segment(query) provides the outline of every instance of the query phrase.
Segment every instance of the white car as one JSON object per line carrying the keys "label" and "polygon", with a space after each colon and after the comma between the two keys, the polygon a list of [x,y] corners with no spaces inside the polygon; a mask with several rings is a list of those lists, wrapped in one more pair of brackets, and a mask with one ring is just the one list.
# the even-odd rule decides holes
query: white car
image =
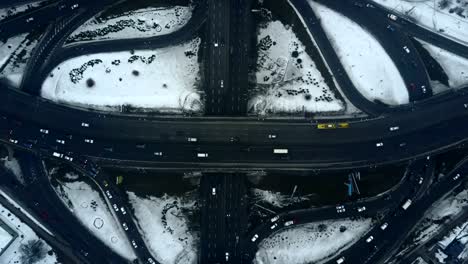
{"label": "white car", "polygon": [[398,18],[396,15],[392,14],[388,14],[387,17],[394,21],[396,21]]}
{"label": "white car", "polygon": [[220,45],[218,43],[214,43],[214,47],[218,47]]}
{"label": "white car", "polygon": [[120,211],[119,210],[118,206],[115,204],[113,204],[113,207],[116,212]]}
{"label": "white car", "polygon": [[75,4],[71,6],[71,10],[75,9],[79,7],[79,4]]}
{"label": "white car", "polygon": [[197,157],[200,158],[207,158],[208,157],[208,153],[197,153]]}
{"label": "white car", "polygon": [[35,18],[31,17],[27,19],[26,20],[27,24],[28,23],[34,20],[34,19]]}
{"label": "white car", "polygon": [[73,158],[68,156],[64,156],[64,159],[71,162],[73,161]]}
{"label": "white car", "polygon": [[399,130],[399,126],[393,126],[395,127],[390,127],[389,129],[390,131],[394,131]]}
{"label": "white car", "polygon": [[53,152],[52,156],[53,155],[55,157],[59,158],[63,158],[64,155],[60,153],[56,152]]}
{"label": "white car", "polygon": [[49,132],[49,130],[45,129],[40,129],[40,132],[46,134],[50,133]]}
{"label": "white car", "polygon": [[388,227],[388,223],[383,223],[385,224],[382,224],[380,228],[382,229],[380,230],[384,230]]}
{"label": "white car", "polygon": [[125,231],[129,230],[128,229],[128,227],[125,222],[123,223],[122,224],[122,225]]}
{"label": "white car", "polygon": [[226,261],[229,261],[229,252],[227,252],[226,251],[225,256]]}
{"label": "white car", "polygon": [[252,237],[251,241],[254,242],[258,239],[259,235],[258,237],[258,234],[256,234]]}
{"label": "white car", "polygon": [[458,172],[453,178],[453,180],[458,180],[456,179],[460,178],[460,174]]}
{"label": "white car", "polygon": [[362,212],[366,210],[366,207],[364,206],[360,207],[356,210],[359,212]]}
{"label": "white car", "polygon": [[339,257],[341,258],[337,259],[336,263],[339,264],[340,264],[344,263],[345,259],[345,257]]}
{"label": "white car", "polygon": [[190,138],[187,138],[188,142],[197,142],[197,138],[192,137],[188,137]]}
{"label": "white car", "polygon": [[9,139],[9,142],[15,144],[19,143],[18,142],[18,140],[14,139]]}
{"label": "white car", "polygon": [[89,127],[89,124],[84,122],[82,122],[81,125],[83,127]]}
{"label": "white car", "polygon": [[120,209],[123,215],[127,214],[126,213],[126,209],[125,211],[124,207],[121,207]]}
{"label": "white car", "polygon": [[376,142],[376,147],[382,147],[383,146],[383,142],[378,142],[377,144]]}
{"label": "white car", "polygon": [[403,49],[404,49],[406,53],[410,53],[410,51],[408,47],[406,46],[404,46]]}
{"label": "white car", "polygon": [[60,144],[65,144],[65,141],[60,139],[56,139],[56,142]]}
{"label": "white car", "polygon": [[366,240],[367,243],[371,243],[369,242],[373,241],[374,237],[373,236],[369,236]]}
{"label": "white car", "polygon": [[344,213],[346,211],[343,205],[339,206],[336,206],[336,209],[338,213]]}
{"label": "white car", "polygon": [[278,225],[278,223],[273,224],[270,228],[271,230],[275,229]]}
{"label": "white car", "polygon": [[212,188],[212,195],[216,195],[216,188]]}
{"label": "white car", "polygon": [[276,139],[277,137],[277,135],[275,134],[269,134],[268,137],[270,139]]}
{"label": "white car", "polygon": [[276,217],[271,218],[271,221],[272,223],[277,221],[279,218],[279,216],[274,216]]}
{"label": "white car", "polygon": [[221,80],[220,83],[220,87],[223,88],[224,88],[224,80]]}
{"label": "white car", "polygon": [[286,227],[294,224],[294,221],[292,220],[285,222],[284,225]]}
{"label": "white car", "polygon": [[155,262],[152,258],[148,258],[148,263],[151,264],[155,264]]}
{"label": "white car", "polygon": [[112,199],[112,196],[109,190],[108,190],[105,192],[109,199]]}
{"label": "white car", "polygon": [[421,176],[418,181],[418,184],[422,184],[424,180],[423,176],[422,178]]}
{"label": "white car", "polygon": [[425,94],[427,91],[426,87],[423,85],[421,87],[423,93]]}
{"label": "white car", "polygon": [[86,143],[93,144],[94,142],[94,140],[92,139],[84,139],[85,144]]}
{"label": "white car", "polygon": [[154,152],[154,155],[157,156],[162,156],[162,152]]}
{"label": "white car", "polygon": [[133,247],[135,248],[139,248],[138,247],[135,241],[133,239],[131,242]]}

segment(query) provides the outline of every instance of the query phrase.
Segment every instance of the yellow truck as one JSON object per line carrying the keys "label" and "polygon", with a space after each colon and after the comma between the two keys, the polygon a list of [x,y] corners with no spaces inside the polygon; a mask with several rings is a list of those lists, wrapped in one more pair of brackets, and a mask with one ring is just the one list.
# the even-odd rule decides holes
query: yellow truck
{"label": "yellow truck", "polygon": [[347,128],[349,127],[349,123],[343,122],[339,122],[341,123],[318,123],[317,126],[318,129],[330,129],[343,128]]}

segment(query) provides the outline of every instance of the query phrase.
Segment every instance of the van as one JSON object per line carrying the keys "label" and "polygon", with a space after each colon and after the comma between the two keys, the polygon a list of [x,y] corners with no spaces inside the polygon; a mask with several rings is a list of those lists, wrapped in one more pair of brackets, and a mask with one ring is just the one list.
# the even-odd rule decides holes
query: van
{"label": "van", "polygon": [[207,158],[208,157],[208,153],[197,153],[197,157],[200,158]]}

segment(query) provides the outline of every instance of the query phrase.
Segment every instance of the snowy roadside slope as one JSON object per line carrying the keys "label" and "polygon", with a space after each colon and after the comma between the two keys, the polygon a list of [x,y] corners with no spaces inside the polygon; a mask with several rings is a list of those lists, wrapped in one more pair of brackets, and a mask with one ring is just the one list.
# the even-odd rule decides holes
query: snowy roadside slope
{"label": "snowy roadside slope", "polygon": [[74,31],[67,39],[66,44],[78,42],[113,39],[140,38],[150,37],[168,34],[178,30],[186,24],[192,15],[192,7],[176,6],[168,8],[147,8],[130,11],[116,16],[105,18],[93,18],[85,23]]}
{"label": "snowy roadside slope", "polygon": [[202,111],[201,92],[197,90],[200,80],[200,66],[197,60],[200,39],[196,39],[180,45],[154,50],[139,50],[134,53],[126,52],[104,53],[80,56],[63,62],[54,69],[42,85],[41,95],[45,98],[58,102],[104,110],[120,111],[120,107],[125,105],[144,110],[156,110],[161,112],[180,113],[186,111],[198,112]]}
{"label": "snowy roadside slope", "polygon": [[122,228],[120,226],[114,219],[108,209],[106,204],[97,191],[93,190],[89,185],[83,182],[67,182],[55,188],[56,192],[63,201],[83,224],[85,226],[98,238],[117,253],[128,260],[132,260],[136,258],[132,248],[127,239]]}
{"label": "snowy roadside slope", "polygon": [[321,24],[325,31],[340,59],[347,73],[355,86],[364,97],[371,101],[378,100],[389,105],[400,105],[409,103],[409,95],[405,84],[397,68],[389,56],[375,38],[369,33],[354,22],[346,17],[312,0],[308,0],[310,5],[322,22]]}
{"label": "snowy roadside slope", "polygon": [[468,6],[466,6],[466,1],[441,1],[425,0],[415,1],[393,0],[371,0],[391,10],[395,13],[404,16],[408,16],[421,26],[451,39],[468,45]]}
{"label": "snowy roadside slope", "polygon": [[468,60],[464,58],[452,53],[430,44],[421,40],[417,39],[422,45],[430,54],[441,66],[447,75],[449,83],[449,87],[453,89],[464,88],[468,86]]}
{"label": "snowy roadside slope", "polygon": [[21,247],[23,247],[29,243],[35,241],[42,244],[41,249],[36,251],[37,255],[41,256],[38,261],[34,262],[34,264],[54,264],[58,263],[56,254],[49,245],[39,238],[31,228],[23,223],[23,222],[0,204],[0,219],[16,232],[17,232],[18,236],[8,248],[0,256],[0,263],[27,263],[23,260],[28,260],[27,256],[23,254]]}
{"label": "snowy roadside slope", "polygon": [[32,8],[35,8],[41,5],[45,0],[41,1],[39,1],[28,4],[21,5],[15,6],[8,8],[0,9],[0,21],[14,15]]}
{"label": "snowy roadside slope", "polygon": [[[285,263],[292,264],[315,263],[321,263],[327,261],[342,251],[349,247],[363,236],[372,226],[372,219],[362,219],[360,220],[343,220],[319,222],[302,225],[283,230],[276,233],[261,242],[259,249],[254,260],[254,264],[281,264]],[[339,229],[344,226],[346,230],[342,232]]]}
{"label": "snowy roadside slope", "polygon": [[128,192],[130,202],[133,208],[143,238],[151,251],[158,261],[163,264],[197,264],[197,246],[198,234],[194,234],[189,228],[189,223],[186,215],[184,211],[189,210],[193,210],[195,206],[195,201],[188,201],[181,198],[165,195],[161,198],[155,197],[142,198],[137,196],[132,192]]}
{"label": "snowy roadside slope", "polygon": [[257,38],[258,40],[257,46],[258,52],[256,75],[257,83],[255,93],[249,102],[249,111],[259,114],[282,112],[291,113],[306,111],[309,112],[339,112],[345,109],[343,102],[335,96],[334,92],[328,87],[314,62],[306,52],[304,46],[294,33],[290,27],[284,25],[279,21],[269,21],[267,24],[260,27]]}

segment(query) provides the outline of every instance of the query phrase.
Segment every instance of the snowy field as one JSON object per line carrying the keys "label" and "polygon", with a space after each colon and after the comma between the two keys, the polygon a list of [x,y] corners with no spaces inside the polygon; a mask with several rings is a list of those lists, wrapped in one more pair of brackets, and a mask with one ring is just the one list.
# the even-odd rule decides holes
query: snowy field
{"label": "snowy field", "polygon": [[57,264],[57,258],[51,247],[38,237],[31,228],[26,225],[8,210],[1,205],[0,206],[0,219],[16,232],[18,235],[13,242],[1,256],[0,254],[0,263],[23,263],[46,264]]}
{"label": "snowy field", "polygon": [[254,203],[265,203],[272,206],[276,208],[281,208],[289,206],[299,202],[307,201],[310,199],[306,196],[296,197],[291,198],[291,195],[286,195],[279,192],[275,192],[267,190],[263,190],[255,188],[253,188],[252,191],[252,196],[253,194],[252,201]]}
{"label": "snowy field", "polygon": [[371,101],[378,100],[389,105],[400,105],[409,103],[409,95],[405,84],[397,68],[389,56],[374,37],[354,22],[346,17],[330,9],[311,0],[307,0],[318,16],[325,31],[340,59],[347,73],[355,86],[364,97]]}
{"label": "snowy field", "polygon": [[67,40],[67,44],[71,43],[87,41],[112,39],[143,38],[164,35],[176,31],[185,25],[190,18],[192,13],[192,7],[177,6],[168,8],[149,8],[134,10],[110,17],[104,17],[98,16],[88,21],[71,34]]}
{"label": "snowy field", "polygon": [[255,92],[248,104],[249,111],[257,114],[274,113],[320,112],[339,112],[345,109],[344,103],[336,97],[334,93],[325,82],[320,72],[310,57],[305,51],[305,47],[293,32],[290,26],[285,26],[279,21],[271,21],[259,27],[257,39],[257,44],[258,56],[256,70],[256,87]]}
{"label": "snowy field", "polygon": [[321,263],[338,256],[339,253],[349,247],[363,236],[367,231],[371,229],[373,224],[371,219],[363,219],[359,220],[342,220],[311,223],[283,230],[262,241],[260,245],[254,261],[255,264],[281,264],[285,263],[292,264]]}
{"label": "snowy field", "polygon": [[416,1],[394,0],[372,0],[377,3],[380,4],[398,14],[409,18],[424,27],[428,29],[462,43],[468,44],[468,6],[465,1],[455,0],[420,0]]}
{"label": "snowy field", "polygon": [[136,258],[134,254],[133,250],[126,237],[123,230],[120,226],[114,219],[108,209],[106,204],[97,191],[93,190],[89,185],[83,182],[67,182],[55,188],[56,191],[64,203],[68,205],[70,209],[76,216],[93,234],[117,253],[128,260],[132,260]]}
{"label": "snowy field", "polygon": [[158,261],[163,264],[197,264],[197,243],[199,234],[189,229],[189,221],[186,213],[196,209],[196,200],[191,198],[186,198],[174,197],[166,195],[162,197],[150,197],[144,198],[136,196],[133,192],[128,192],[129,198],[144,239],[149,248]]}
{"label": "snowy field", "polygon": [[35,46],[37,44],[37,40],[30,35],[26,34],[21,34],[7,39],[5,43],[0,42],[0,79],[6,79],[10,81],[12,85],[18,87],[22,78],[23,73],[25,69],[27,61],[30,57],[32,50]]}
{"label": "snowy field", "polygon": [[120,111],[122,106],[129,106],[135,108],[147,110],[156,110],[161,112],[178,113],[189,111],[194,112],[201,112],[203,108],[200,91],[196,90],[200,80],[200,66],[197,61],[200,39],[196,39],[184,44],[155,50],[142,50],[131,52],[104,53],[80,56],[66,61],[56,67],[42,85],[41,93],[43,97],[57,102],[103,110]]}
{"label": "snowy field", "polygon": [[447,89],[455,89],[468,87],[468,60],[455,54],[449,52],[445,50],[439,48],[428,43],[418,39],[418,40],[422,45],[430,54],[441,66],[447,75],[448,76],[449,86]]}
{"label": "snowy field", "polygon": [[46,2],[44,1],[38,1],[28,4],[15,6],[8,8],[0,9],[0,21],[14,15],[32,8],[38,7],[42,2]]}
{"label": "snowy field", "polygon": [[[438,241],[438,245],[444,250],[446,250],[452,243],[456,243],[458,242],[465,247],[464,248],[464,249],[459,256],[456,257],[460,260],[460,264],[464,260],[468,260],[468,221],[461,225],[456,227],[449,232],[447,236],[446,236],[440,241]],[[439,261],[439,262],[444,263],[444,262]]]}
{"label": "snowy field", "polygon": [[0,159],[0,160],[5,168],[6,168],[14,174],[19,182],[24,185],[25,183],[24,177],[20,166],[18,162],[15,158],[13,158],[10,160],[8,160],[8,155],[7,157],[1,158]]}

